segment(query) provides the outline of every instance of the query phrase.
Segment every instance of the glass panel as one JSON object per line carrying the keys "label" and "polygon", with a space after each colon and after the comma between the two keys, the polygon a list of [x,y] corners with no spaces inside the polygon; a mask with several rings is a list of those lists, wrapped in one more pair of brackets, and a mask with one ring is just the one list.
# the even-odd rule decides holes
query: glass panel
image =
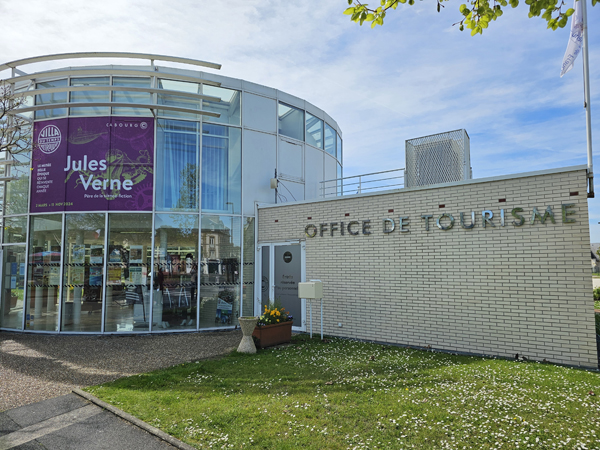
{"label": "glass panel", "polygon": [[342,171],[342,166],[339,164],[337,164],[337,195],[339,196],[343,195],[343,183],[342,176],[343,178]]}
{"label": "glass panel", "polygon": [[197,308],[198,300],[198,248],[199,242],[198,215],[164,214],[156,214],[155,219],[155,251],[154,268],[155,278],[154,283],[155,287],[153,305],[153,331],[160,328],[167,329],[196,329]]}
{"label": "glass panel", "polygon": [[2,293],[0,301],[0,327],[22,330],[24,289],[25,275],[25,260],[26,250],[25,245],[21,246],[9,246],[3,248],[2,283]]}
{"label": "glass panel", "polygon": [[[56,92],[54,93],[35,95],[35,105],[43,105],[57,103],[68,103],[68,92]],[[41,119],[67,115],[67,108],[62,108],[60,109],[54,109],[40,110],[35,112],[35,119]],[[62,87],[66,87],[68,83],[66,79],[60,79],[62,80],[57,80],[39,83],[36,84],[36,89],[46,89]]]}
{"label": "glass panel", "polygon": [[202,109],[206,111],[215,112],[220,114],[219,118],[207,116],[203,116],[205,122],[215,122],[234,125],[240,125],[240,93],[239,91],[204,85],[203,88],[203,94],[206,95],[221,98],[221,102],[215,102],[207,100],[203,100],[202,105]]}
{"label": "glass panel", "polygon": [[58,214],[32,216],[30,223],[29,249],[28,282],[26,313],[26,330],[58,331],[58,306],[60,287],[60,262],[62,251],[62,215]]}
{"label": "glass panel", "polygon": [[332,127],[325,123],[325,151],[335,157],[336,155],[336,132]]}
{"label": "glass panel", "polygon": [[[70,103],[110,102],[110,91],[96,91],[75,91],[70,93]],[[111,83],[109,77],[92,77],[88,78],[71,78],[71,86],[107,86]],[[70,115],[109,115],[110,108],[106,107],[92,107],[88,108],[70,108]]]}
{"label": "glass panel", "polygon": [[300,140],[304,140],[304,111],[282,103],[279,103],[278,107],[279,123],[279,133],[286,136]]}
{"label": "glass panel", "polygon": [[158,120],[157,145],[156,184],[155,196],[156,202],[156,209],[160,211],[199,211],[199,182],[198,178],[199,148],[198,123],[168,120]]}
{"label": "glass panel", "polygon": [[80,332],[101,332],[102,309],[104,260],[105,214],[82,214],[68,214],[66,218],[65,241],[66,249],[64,261],[62,320],[62,330]]}
{"label": "glass panel", "polygon": [[255,256],[254,247],[254,217],[245,218],[245,222],[243,230],[243,255],[244,259],[243,266],[242,311],[242,316],[254,316],[254,278],[255,274],[254,267],[254,260]]}
{"label": "glass panel", "polygon": [[31,152],[23,152],[12,155],[13,163],[9,168],[10,176],[14,178],[6,181],[6,189],[5,214],[9,215],[16,214],[23,214],[28,212],[28,207],[30,176],[31,171],[30,166]]}
{"label": "glass panel", "polygon": [[26,238],[27,216],[21,216],[19,217],[8,217],[4,219],[4,243],[26,243]]}
{"label": "glass panel", "polygon": [[[199,110],[201,107],[201,101],[199,98],[171,95],[158,94],[157,103],[166,105]],[[196,94],[200,94],[200,85],[196,83],[185,82],[169,80],[159,80],[159,88],[161,89],[178,91]],[[187,118],[194,120],[200,119],[199,115],[182,112],[163,110],[158,110],[159,115],[164,116]]]}
{"label": "glass panel", "polygon": [[[122,90],[124,91],[113,91],[112,96],[112,101],[120,103],[152,104],[152,94],[145,92]],[[142,88],[151,88],[151,80],[147,78],[119,77],[113,77],[113,86],[120,86]],[[141,116],[153,116],[149,109],[135,108],[113,108],[112,111],[114,115]]]}
{"label": "glass panel", "polygon": [[241,221],[240,217],[234,217],[202,215],[202,250],[200,286],[200,328],[207,328],[238,325],[240,284],[239,274]]}
{"label": "glass panel", "polygon": [[150,279],[148,272],[148,267],[151,261],[152,214],[109,214],[109,241],[106,305],[105,332],[116,332],[149,331],[149,321]]}
{"label": "glass panel", "polygon": [[161,89],[168,90],[179,91],[197,94],[201,94],[200,86],[199,84],[190,82],[179,81],[163,79],[158,79],[158,88]]}
{"label": "glass panel", "polygon": [[294,326],[301,326],[302,322],[301,313],[301,301],[298,295],[298,283],[301,282],[301,248],[299,244],[282,246],[276,245],[274,249],[274,279],[275,303],[280,305],[290,312],[294,319]]}
{"label": "glass panel", "polygon": [[241,207],[241,129],[216,125],[204,124],[202,140],[202,211],[218,211],[230,213],[240,213]]}
{"label": "glass panel", "polygon": [[323,121],[312,115],[307,112],[306,115],[306,143],[321,149],[323,148]]}
{"label": "glass panel", "polygon": [[340,163],[343,163],[342,152],[342,140],[338,133],[337,138],[337,145],[336,154],[337,158]]}

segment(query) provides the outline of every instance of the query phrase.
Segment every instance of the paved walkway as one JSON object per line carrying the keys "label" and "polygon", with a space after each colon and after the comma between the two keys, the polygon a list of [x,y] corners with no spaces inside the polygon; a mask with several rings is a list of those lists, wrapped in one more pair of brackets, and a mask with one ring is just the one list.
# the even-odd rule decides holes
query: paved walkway
{"label": "paved walkway", "polygon": [[218,356],[235,349],[241,340],[241,331],[230,331],[203,333],[190,333],[124,336],[47,335],[0,332],[0,412],[69,393],[74,389],[104,383],[121,377],[163,368],[186,362]]}
{"label": "paved walkway", "polygon": [[172,450],[176,448],[159,438],[74,394],[69,394],[0,413],[0,450],[16,449],[23,450],[43,449],[54,450],[94,450],[99,449],[138,450]]}

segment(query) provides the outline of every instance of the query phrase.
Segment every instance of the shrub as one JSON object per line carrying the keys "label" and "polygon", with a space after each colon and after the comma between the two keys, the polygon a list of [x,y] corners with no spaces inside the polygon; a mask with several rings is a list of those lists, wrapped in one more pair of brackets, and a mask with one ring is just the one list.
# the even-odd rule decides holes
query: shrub
{"label": "shrub", "polygon": [[593,296],[595,301],[600,300],[600,287],[593,289]]}

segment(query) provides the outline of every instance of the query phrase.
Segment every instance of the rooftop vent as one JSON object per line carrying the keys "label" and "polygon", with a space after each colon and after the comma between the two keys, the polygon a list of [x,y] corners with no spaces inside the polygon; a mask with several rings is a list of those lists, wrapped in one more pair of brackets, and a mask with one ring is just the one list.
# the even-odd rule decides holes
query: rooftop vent
{"label": "rooftop vent", "polygon": [[466,180],[473,178],[470,163],[470,141],[466,130],[461,129],[453,131],[447,132],[406,140],[406,149],[405,154],[406,158],[405,187],[422,186]]}

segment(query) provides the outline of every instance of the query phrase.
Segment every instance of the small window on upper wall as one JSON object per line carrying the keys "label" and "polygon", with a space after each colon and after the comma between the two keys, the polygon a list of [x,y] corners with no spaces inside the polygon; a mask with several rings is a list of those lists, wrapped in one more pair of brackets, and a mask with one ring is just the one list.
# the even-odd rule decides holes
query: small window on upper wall
{"label": "small window on upper wall", "polygon": [[[151,82],[150,78],[113,77],[113,86],[122,87],[126,89],[113,91],[112,96],[112,101],[118,103],[127,103],[148,104],[152,103],[152,95],[148,92],[133,90],[126,90],[127,87],[147,89],[151,88]],[[149,109],[145,108],[130,108],[118,107],[113,109],[113,114],[124,115],[152,115]]]}
{"label": "small window on upper wall", "polygon": [[336,155],[338,160],[341,164],[343,162],[342,155],[342,140],[339,134],[337,136],[337,148]]}
{"label": "small window on upper wall", "polygon": [[332,127],[325,123],[325,151],[335,157],[336,155],[336,132]]}
{"label": "small window on upper wall", "polygon": [[[43,105],[57,103],[68,103],[68,93],[66,92],[56,92],[47,94],[35,95],[35,105]],[[49,109],[39,110],[35,112],[35,119],[41,119],[60,116],[67,116],[67,108],[62,108],[60,109]],[[60,79],[62,80],[57,80],[39,83],[36,84],[36,89],[38,90],[62,87],[66,87],[68,83],[66,79]]]}
{"label": "small window on upper wall", "polygon": [[304,140],[304,111],[294,107],[279,102],[278,108],[279,124],[279,133],[286,136],[299,140]]}
{"label": "small window on upper wall", "polygon": [[[110,100],[110,96],[109,91],[93,90],[82,90],[80,91],[72,91],[70,94],[70,103],[83,103],[102,102],[108,103]],[[109,77],[89,77],[85,78],[71,78],[71,86],[78,87],[87,87],[108,86],[110,82]],[[105,107],[92,107],[88,108],[70,108],[70,115],[109,115],[109,108]]]}
{"label": "small window on upper wall", "polygon": [[220,101],[202,100],[202,109],[205,111],[214,112],[220,114],[220,117],[203,116],[205,122],[214,122],[235,125],[240,125],[240,93],[239,91],[218,87],[203,85],[202,89],[203,95],[220,98]]}
{"label": "small window on upper wall", "polygon": [[323,121],[307,112],[306,113],[306,143],[321,149],[323,148]]}

